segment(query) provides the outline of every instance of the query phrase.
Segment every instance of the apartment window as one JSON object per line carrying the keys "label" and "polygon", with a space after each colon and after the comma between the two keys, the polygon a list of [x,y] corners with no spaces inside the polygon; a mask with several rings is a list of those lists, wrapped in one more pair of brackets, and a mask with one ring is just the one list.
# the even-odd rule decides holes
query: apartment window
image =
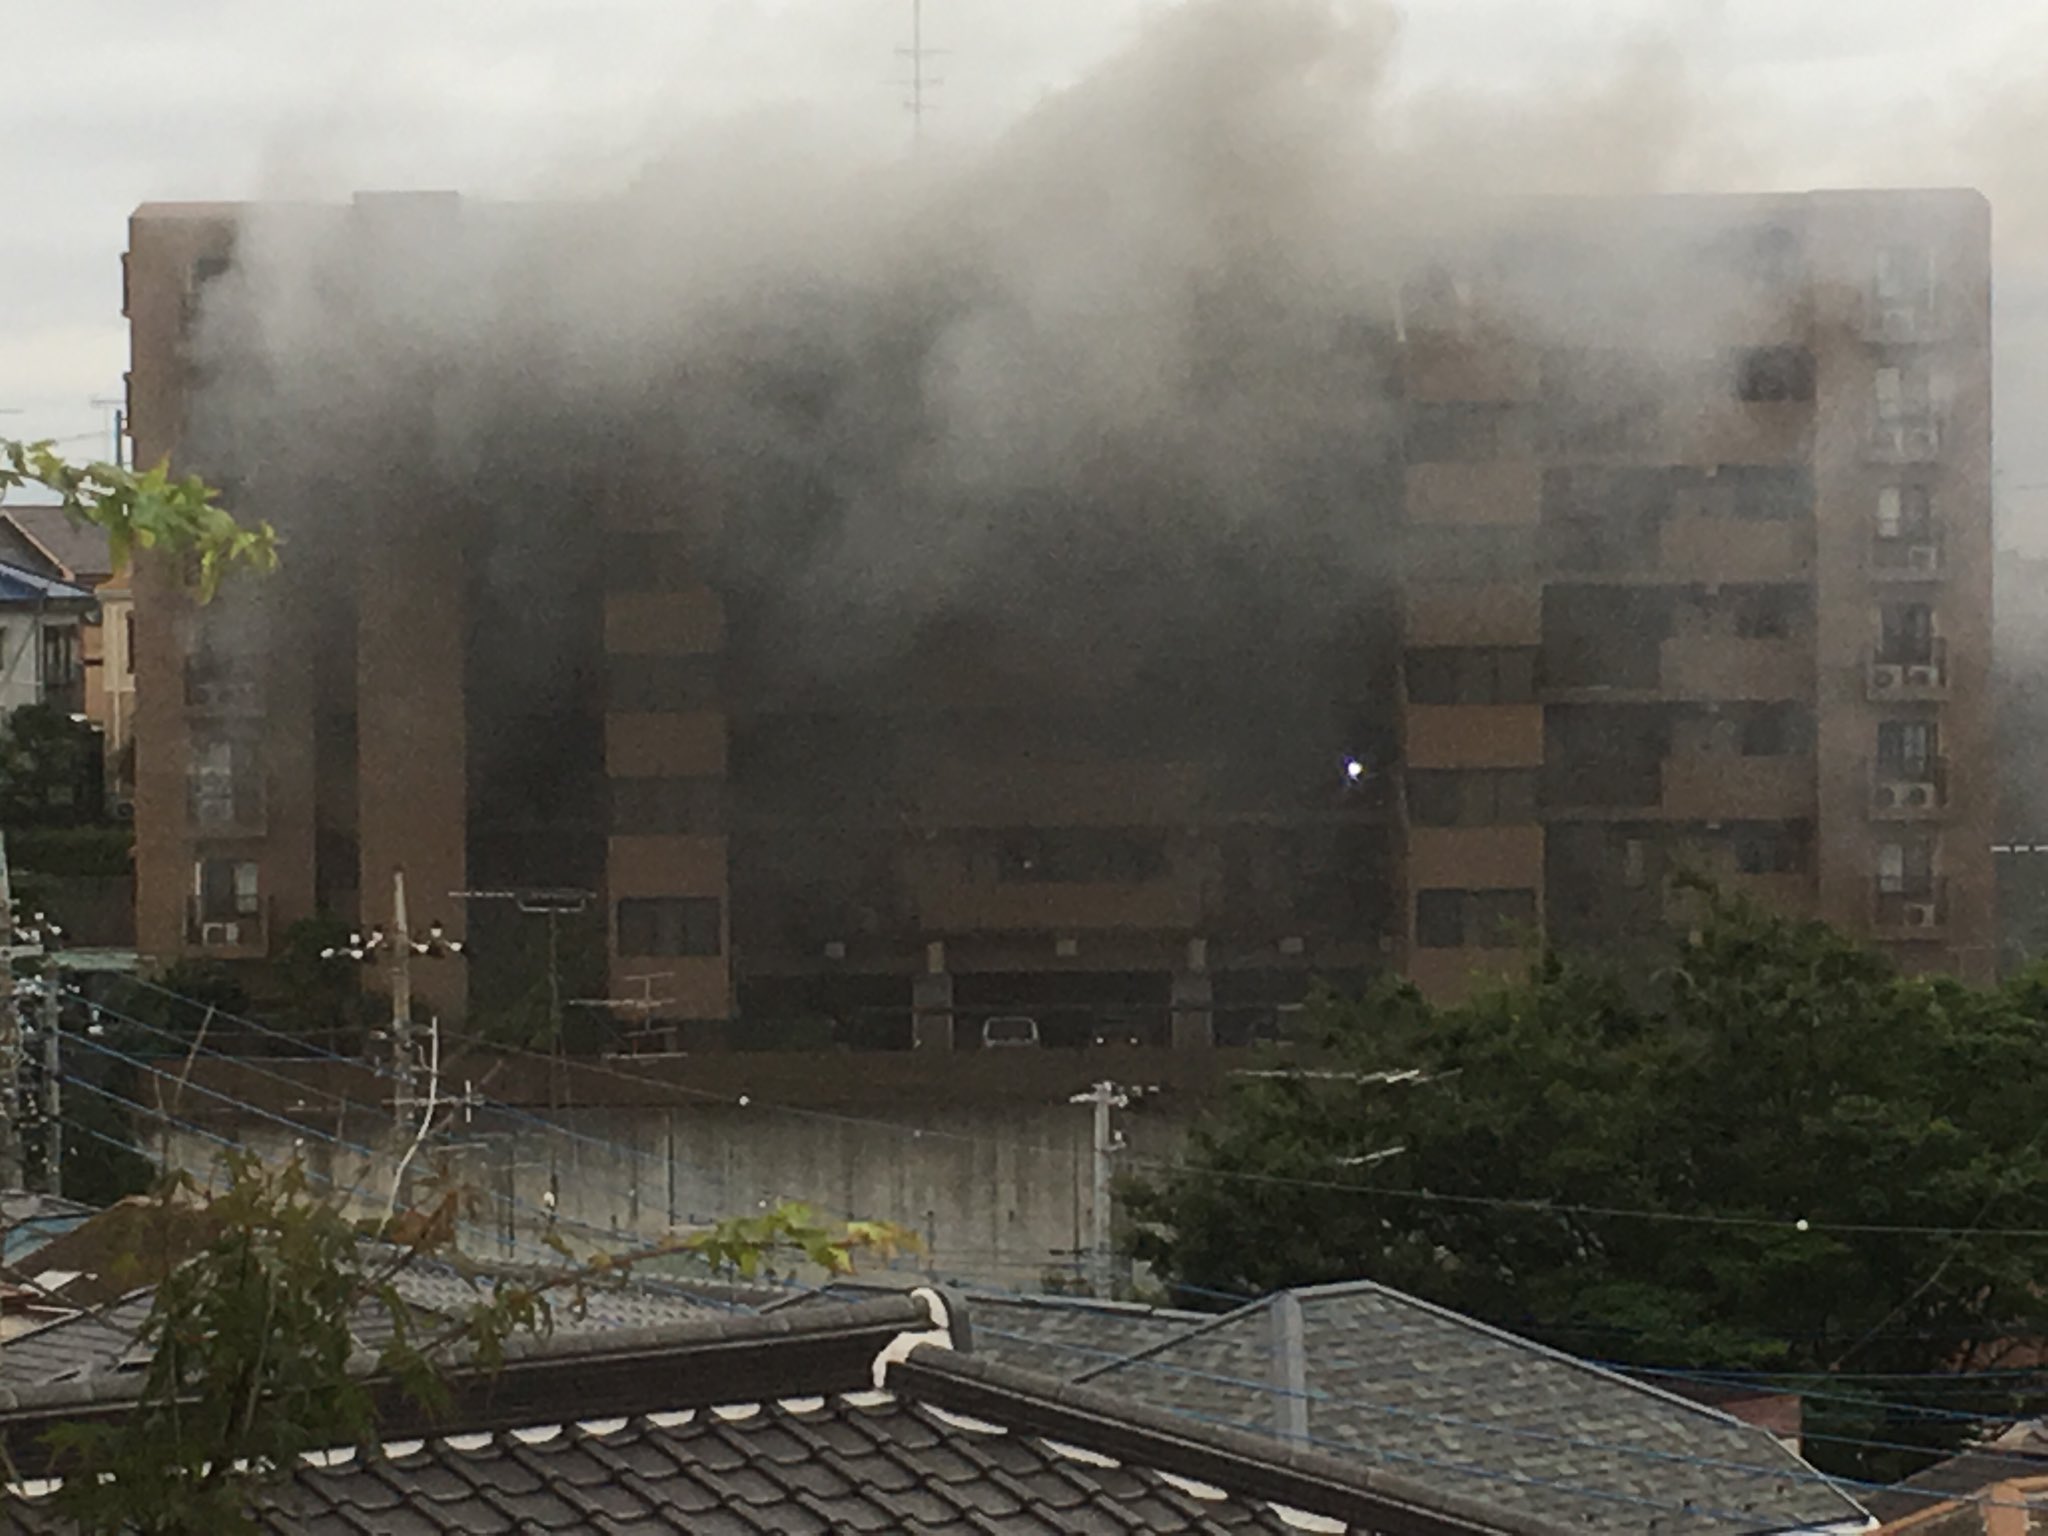
{"label": "apartment window", "polygon": [[1932,386],[1927,372],[1921,367],[1886,366],[1877,369],[1874,378],[1874,396],[1877,419],[1883,424],[1922,421],[1930,415],[1932,406]]}
{"label": "apartment window", "polygon": [[622,957],[715,956],[722,952],[722,909],[720,899],[713,897],[622,898],[616,905],[617,953]]}
{"label": "apartment window", "polygon": [[1920,315],[1931,309],[1935,285],[1933,253],[1924,247],[1908,244],[1892,244],[1879,248],[1876,260],[1875,289],[1879,304],[1888,312],[1904,311]]}
{"label": "apartment window", "polygon": [[1648,845],[1645,839],[1633,837],[1624,839],[1622,853],[1622,882],[1628,889],[1641,889],[1648,884]]}
{"label": "apartment window", "polygon": [[1806,708],[1791,704],[1756,705],[1746,711],[1739,722],[1737,740],[1740,754],[1747,757],[1777,757],[1801,755],[1812,750],[1813,718]]}
{"label": "apartment window", "polygon": [[1808,866],[1808,837],[1803,827],[1795,824],[1760,824],[1738,829],[1732,836],[1734,863],[1740,873],[1756,875],[1800,873]]}
{"label": "apartment window", "polygon": [[1408,805],[1411,821],[1422,826],[1473,826],[1526,823],[1536,820],[1536,773],[1532,770],[1416,770],[1408,775]]}
{"label": "apartment window", "polygon": [[610,785],[612,832],[621,835],[719,835],[723,830],[724,782],[704,779],[652,779],[612,779]]}
{"label": "apartment window", "polygon": [[689,713],[716,707],[719,697],[719,658],[714,655],[614,655],[608,659],[608,685],[607,708],[614,713]]}
{"label": "apartment window", "polygon": [[1535,694],[1536,651],[1531,648],[1483,648],[1449,647],[1411,650],[1406,659],[1407,692],[1411,701],[1420,704],[1513,704],[1533,702]]}
{"label": "apartment window", "polygon": [[1881,488],[1878,494],[1875,533],[1880,540],[1927,542],[1931,536],[1933,519],[1931,491],[1925,486],[1892,485]]}
{"label": "apartment window", "polygon": [[1927,665],[1934,661],[1934,611],[1928,604],[1884,604],[1879,610],[1879,662],[1892,665]]}
{"label": "apartment window", "polygon": [[188,768],[188,807],[192,821],[202,827],[225,827],[245,824],[261,811],[262,779],[256,743],[243,738],[213,737],[194,741]]}
{"label": "apartment window", "polygon": [[1407,435],[1407,458],[1412,462],[1456,462],[1485,461],[1510,456],[1515,446],[1516,407],[1510,405],[1464,402],[1414,404],[1410,407]]}
{"label": "apartment window", "polygon": [[1880,891],[1887,895],[1916,896],[1932,892],[1934,877],[1933,845],[1923,840],[1884,842],[1877,847],[1877,878]]}
{"label": "apartment window", "polygon": [[1516,947],[1528,937],[1536,924],[1536,901],[1533,889],[1434,889],[1419,891],[1416,898],[1416,937],[1419,947],[1434,949],[1476,948],[1495,949]]}
{"label": "apartment window", "polygon": [[1735,389],[1740,400],[1753,403],[1803,402],[1814,399],[1816,378],[1814,357],[1807,349],[1793,347],[1753,348],[1737,355]]}
{"label": "apartment window", "polygon": [[1880,771],[1887,779],[1919,783],[1931,779],[1939,751],[1938,724],[1932,720],[1890,720],[1880,722],[1877,728],[1877,759]]}
{"label": "apartment window", "polygon": [[1167,863],[1163,840],[1158,834],[1074,829],[1045,829],[1008,834],[998,846],[997,875],[1004,882],[1032,882],[1128,884],[1156,880],[1165,874]]}
{"label": "apartment window", "polygon": [[197,861],[194,872],[194,892],[202,921],[229,921],[256,916],[261,910],[260,867],[255,861],[210,858]]}

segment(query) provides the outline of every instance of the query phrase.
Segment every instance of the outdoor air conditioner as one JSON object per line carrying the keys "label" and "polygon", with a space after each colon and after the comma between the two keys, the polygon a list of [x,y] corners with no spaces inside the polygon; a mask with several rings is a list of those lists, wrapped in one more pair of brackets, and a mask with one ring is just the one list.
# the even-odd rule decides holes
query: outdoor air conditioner
{"label": "outdoor air conditioner", "polygon": [[1903,926],[1909,928],[1934,928],[1937,924],[1938,909],[1933,903],[1906,903],[1901,909]]}
{"label": "outdoor air conditioner", "polygon": [[1903,681],[1908,687],[1929,688],[1938,686],[1941,680],[1939,668],[1932,664],[1917,664],[1908,666],[1903,669]]}
{"label": "outdoor air conditioner", "polygon": [[1880,783],[1875,788],[1873,798],[1876,808],[1883,810],[1899,809],[1902,803],[1901,786],[1889,783]]}
{"label": "outdoor air conditioner", "polygon": [[1872,665],[1870,672],[1870,682],[1873,689],[1880,690],[1893,690],[1900,686],[1903,670],[1899,665],[1886,663],[1877,663]]}
{"label": "outdoor air conditioner", "polygon": [[1940,551],[1938,546],[1931,544],[1916,544],[1906,548],[1905,568],[1913,572],[1932,573],[1940,568]]}
{"label": "outdoor air conditioner", "polygon": [[1897,793],[1901,804],[1909,808],[1923,809],[1932,807],[1938,803],[1938,787],[1930,782],[1914,782],[1898,786]]}
{"label": "outdoor air conditioner", "polygon": [[823,947],[824,957],[831,960],[842,960],[846,958],[847,948],[844,941],[832,940],[825,943]]}
{"label": "outdoor air conditioner", "polygon": [[211,947],[231,947],[240,944],[240,925],[234,922],[220,921],[203,922],[201,929],[202,944]]}

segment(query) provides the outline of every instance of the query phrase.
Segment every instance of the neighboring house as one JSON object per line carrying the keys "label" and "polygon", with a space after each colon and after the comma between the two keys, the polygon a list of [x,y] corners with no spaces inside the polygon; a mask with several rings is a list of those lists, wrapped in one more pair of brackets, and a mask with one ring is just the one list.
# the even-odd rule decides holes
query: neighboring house
{"label": "neighboring house", "polygon": [[[966,1303],[929,1289],[880,1299],[644,1330],[513,1339],[501,1370],[451,1370],[446,1403],[428,1415],[388,1385],[380,1392],[379,1445],[314,1453],[259,1494],[258,1528],[274,1532],[462,1536],[485,1532],[668,1533],[998,1532],[1026,1536],[1079,1532],[1355,1534],[1377,1536],[1561,1536],[1575,1528],[1488,1506],[1429,1470],[1403,1475],[1160,1411],[1114,1391],[1091,1390],[974,1356]],[[0,1393],[0,1446],[13,1470],[4,1515],[25,1533],[63,1531],[47,1500],[54,1453],[45,1438],[58,1423],[115,1421],[134,1406],[133,1376]]]}
{"label": "neighboring house", "polygon": [[[1940,1511],[1953,1521],[1961,1507],[1990,1495],[1996,1485],[2024,1485],[2032,1490],[2027,1500],[2044,1506],[2039,1529],[2048,1530],[2048,1438],[2048,1421],[2034,1420],[2010,1426],[1995,1437],[1928,1467],[1888,1489],[1869,1492],[1860,1501],[1891,1530],[1894,1524],[1930,1536],[1952,1530],[1973,1533],[1983,1528],[1965,1523],[1950,1526],[1932,1518]],[[2023,1534],[2032,1529],[2023,1522],[2014,1529]],[[2006,1494],[2000,1493],[1994,1502],[2007,1502]],[[1998,1536],[1999,1527],[1992,1525],[1993,1536]]]}
{"label": "neighboring house", "polygon": [[2048,1531],[2048,1477],[2009,1477],[1980,1487],[1967,1497],[1928,1503],[1924,1496],[1915,1512],[1887,1521],[1873,1536],[1896,1533],[1900,1536],[2041,1536]]}
{"label": "neighboring house", "polygon": [[72,716],[85,713],[84,633],[97,605],[89,589],[31,569],[0,563],[0,716],[26,705],[44,704]]}
{"label": "neighboring house", "polygon": [[0,562],[90,590],[98,606],[98,622],[86,622],[80,630],[78,658],[82,677],[82,703],[70,713],[82,713],[104,732],[110,802],[132,798],[132,766],[128,749],[132,740],[135,696],[133,600],[126,571],[115,572],[105,536],[101,531],[74,522],[55,506],[0,506]]}

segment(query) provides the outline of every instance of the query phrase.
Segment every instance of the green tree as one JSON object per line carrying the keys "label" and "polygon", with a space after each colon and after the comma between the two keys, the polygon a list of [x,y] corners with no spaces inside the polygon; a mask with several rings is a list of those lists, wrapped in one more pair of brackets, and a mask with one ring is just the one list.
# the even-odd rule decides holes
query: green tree
{"label": "green tree", "polygon": [[[752,1275],[779,1254],[790,1254],[836,1275],[850,1271],[859,1252],[886,1256],[916,1239],[884,1223],[821,1224],[805,1207],[789,1204],[624,1254],[577,1255],[558,1240],[559,1268],[512,1281],[485,1283],[470,1270],[475,1300],[463,1316],[423,1321],[397,1288],[404,1270],[427,1256],[463,1264],[454,1239],[470,1198],[452,1185],[432,1188],[423,1203],[378,1224],[350,1220],[339,1195],[316,1193],[298,1162],[273,1170],[251,1153],[230,1153],[225,1191],[208,1195],[184,1176],[165,1181],[155,1208],[166,1235],[199,1251],[168,1271],[138,1338],[148,1358],[139,1406],[121,1422],[65,1425],[52,1436],[64,1480],[57,1504],[85,1536],[218,1536],[255,1529],[249,1513],[266,1480],[308,1451],[367,1445],[375,1439],[376,1382],[392,1381],[424,1406],[443,1401],[440,1370],[455,1357],[495,1368],[512,1335],[548,1332],[560,1307],[572,1307],[650,1260],[689,1256],[719,1271]],[[350,1364],[364,1332],[389,1333],[371,1376]]]}
{"label": "green tree", "polygon": [[[1944,1372],[1993,1363],[2000,1343],[2048,1337],[2048,1304],[2037,1282],[2048,1244],[1996,1230],[2048,1227],[2048,1163],[2042,1126],[2048,1080],[2048,987],[1979,992],[1947,979],[1911,978],[1830,930],[1720,899],[1647,995],[1602,969],[1546,955],[1522,979],[1452,1008],[1433,1008],[1403,984],[1322,1011],[1322,1071],[1248,1080],[1196,1134],[1184,1165],[1132,1190],[1138,1252],[1172,1282],[1232,1294],[1367,1276],[1590,1358],[1685,1370],[1759,1372],[1813,1392],[1809,1422],[1819,1434],[1934,1448],[1956,1442],[1967,1425],[1913,1412],[1858,1384],[1876,1373]],[[2034,1382],[2004,1379],[1942,1394],[1953,1408],[2004,1412],[2034,1397]],[[1892,1473],[1904,1457],[1821,1437],[1815,1459],[1848,1471]]]}
{"label": "green tree", "polygon": [[11,491],[34,485],[53,493],[73,520],[105,532],[115,569],[125,567],[138,552],[153,551],[180,560],[192,588],[201,601],[210,601],[222,579],[238,568],[267,573],[277,565],[277,538],[269,523],[243,524],[218,504],[218,492],[196,476],[173,478],[165,464],[141,471],[101,462],[73,466],[47,442],[25,443],[0,438],[0,501]]}

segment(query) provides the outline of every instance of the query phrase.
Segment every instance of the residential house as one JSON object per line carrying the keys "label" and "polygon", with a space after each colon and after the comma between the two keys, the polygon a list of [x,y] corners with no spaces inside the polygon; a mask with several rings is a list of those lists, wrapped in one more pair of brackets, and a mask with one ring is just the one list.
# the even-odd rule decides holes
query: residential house
{"label": "residential house", "polygon": [[2037,1530],[2048,1531],[2048,1421],[2033,1420],[2011,1425],[1995,1436],[1926,1468],[1890,1488],[1869,1492],[1861,1502],[1890,1529],[1910,1530],[1921,1536],[1950,1536],[1957,1532],[2006,1536],[1999,1523],[1968,1523],[1973,1518],[1989,1522],[1998,1506],[2041,1506],[2039,1525],[2028,1525],[2024,1516],[1997,1515],[2018,1536]]}
{"label": "residential house", "polygon": [[115,571],[104,533],[73,520],[55,505],[0,506],[0,561],[91,590],[98,605],[97,622],[86,621],[79,634],[79,663],[83,676],[81,712],[104,733],[109,801],[117,804],[133,799],[132,739],[135,707],[134,632],[133,604],[127,571]]}
{"label": "residential house", "polygon": [[[976,1532],[1330,1533],[1390,1536],[1559,1536],[1573,1528],[1479,1502],[1429,1468],[1402,1474],[1189,1418],[975,1356],[964,1302],[924,1288],[888,1298],[641,1330],[514,1339],[502,1368],[451,1370],[445,1404],[428,1414],[388,1382],[377,1382],[380,1443],[314,1452],[257,1494],[257,1528],[315,1536],[376,1531],[395,1536],[458,1536],[516,1530],[535,1533]],[[45,1438],[57,1423],[113,1422],[134,1408],[138,1379],[134,1374],[0,1393],[0,1441],[17,1479],[6,1492],[6,1517],[26,1534],[64,1530],[49,1501],[55,1454]]]}
{"label": "residential house", "polygon": [[2041,1536],[2048,1531],[2048,1476],[2011,1477],[1982,1486],[1967,1496],[1923,1504],[1916,1511],[1885,1523],[1873,1536],[1896,1533],[1900,1536]]}
{"label": "residential house", "polygon": [[92,591],[80,585],[26,568],[0,563],[0,716],[26,705],[41,704],[71,715],[83,715],[86,695],[83,657],[85,628],[97,610]]}

